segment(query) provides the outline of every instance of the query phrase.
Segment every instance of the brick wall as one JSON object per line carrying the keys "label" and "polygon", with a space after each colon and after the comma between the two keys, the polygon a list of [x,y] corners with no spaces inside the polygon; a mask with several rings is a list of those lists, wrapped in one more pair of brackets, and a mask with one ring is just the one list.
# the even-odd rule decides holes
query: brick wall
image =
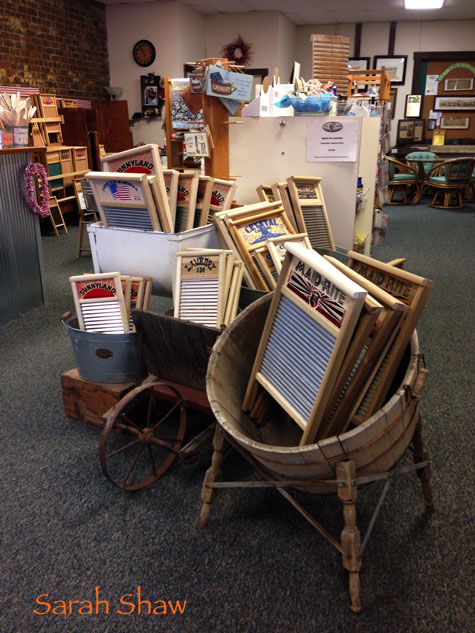
{"label": "brick wall", "polygon": [[105,6],[93,0],[2,0],[3,8],[0,19],[0,85],[15,85],[37,87],[42,92],[55,94],[62,97],[105,100],[107,96],[103,86],[109,85],[109,70]]}

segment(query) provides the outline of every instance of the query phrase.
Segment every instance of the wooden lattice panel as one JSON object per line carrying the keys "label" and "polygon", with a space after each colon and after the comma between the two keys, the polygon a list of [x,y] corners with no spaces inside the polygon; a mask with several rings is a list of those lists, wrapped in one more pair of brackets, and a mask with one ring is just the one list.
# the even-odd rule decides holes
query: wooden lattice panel
{"label": "wooden lattice panel", "polygon": [[312,77],[317,79],[323,83],[330,81],[334,82],[337,87],[337,93],[347,95],[348,77],[348,63],[350,44],[349,38],[343,36],[319,34],[311,34],[312,50]]}

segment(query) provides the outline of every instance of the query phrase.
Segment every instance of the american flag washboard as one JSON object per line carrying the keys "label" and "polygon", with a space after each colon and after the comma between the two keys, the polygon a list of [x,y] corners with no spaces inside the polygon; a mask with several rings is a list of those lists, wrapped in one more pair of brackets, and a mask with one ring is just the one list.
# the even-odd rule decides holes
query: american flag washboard
{"label": "american flag washboard", "polygon": [[128,228],[149,231],[160,231],[161,227],[149,183],[146,174],[130,174],[124,175],[118,172],[88,172],[87,179],[91,186],[96,204],[103,223],[106,227]]}
{"label": "american flag washboard", "polygon": [[356,416],[355,422],[362,422],[370,416],[381,407],[393,381],[418,320],[435,282],[393,266],[349,250],[349,266],[360,275],[408,306],[408,312],[395,339],[370,387],[360,408],[360,417]]}
{"label": "american flag washboard", "polygon": [[172,222],[173,227],[175,225],[177,198],[178,185],[179,171],[171,169],[163,170],[164,179],[169,205]]}
{"label": "american flag washboard", "polygon": [[285,246],[287,253],[267,318],[243,404],[244,411],[250,411],[254,405],[259,383],[284,409],[303,430],[300,446],[314,442],[321,419],[367,294],[363,289],[343,275],[318,254],[299,245],[288,242]]}
{"label": "american flag washboard", "polygon": [[106,156],[101,159],[101,164],[103,171],[127,174],[137,173],[150,175],[155,177],[154,196],[163,230],[168,232],[174,230],[168,227],[172,225],[171,216],[160,157],[159,147],[155,144],[148,144]]}
{"label": "american flag washboard", "polygon": [[90,332],[115,333],[124,333],[129,330],[129,326],[120,277],[118,271],[113,273],[95,274],[70,277],[71,285],[80,329]]}
{"label": "american flag washboard", "polygon": [[226,253],[218,250],[213,254],[209,254],[209,251],[183,251],[177,253],[177,268],[174,301],[174,317],[211,327],[220,327],[224,314],[224,279],[226,272]]}
{"label": "american flag washboard", "polygon": [[197,172],[190,173],[189,172],[179,173],[177,195],[177,202],[175,222],[175,232],[179,233],[193,228],[194,218],[198,187],[199,176]]}
{"label": "american flag washboard", "polygon": [[307,232],[311,245],[313,249],[322,248],[334,250],[335,246],[332,232],[322,193],[321,184],[321,178],[297,177],[289,177],[287,180],[289,194],[296,219],[299,228],[299,232]]}

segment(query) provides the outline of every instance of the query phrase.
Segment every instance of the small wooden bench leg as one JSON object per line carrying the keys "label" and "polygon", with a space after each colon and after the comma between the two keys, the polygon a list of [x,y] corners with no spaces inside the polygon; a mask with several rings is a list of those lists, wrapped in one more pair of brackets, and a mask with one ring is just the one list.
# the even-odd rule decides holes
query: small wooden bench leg
{"label": "small wooden bench leg", "polygon": [[206,486],[208,482],[214,482],[219,480],[222,476],[221,465],[227,443],[225,437],[224,432],[217,423],[213,441],[213,446],[214,450],[210,467],[206,472],[203,484],[201,496],[202,503],[199,522],[201,527],[205,527],[208,522],[211,506],[218,490]]}
{"label": "small wooden bench leg", "polygon": [[[420,417],[413,436],[414,454],[414,462],[418,463],[429,460],[429,454],[425,448],[422,436],[422,422]],[[431,469],[429,465],[416,471],[422,485],[424,500],[426,507],[430,508],[434,508],[432,489],[430,482],[431,474]]]}
{"label": "small wooden bench leg", "polygon": [[360,600],[360,585],[359,572],[361,567],[360,546],[360,533],[356,526],[356,510],[355,503],[357,496],[357,488],[352,482],[355,478],[355,465],[353,461],[337,463],[336,470],[337,479],[348,484],[338,488],[338,496],[343,504],[343,511],[345,526],[341,534],[341,543],[344,549],[343,558],[343,566],[349,571],[349,588],[351,600],[351,610],[356,613],[362,612],[362,606]]}

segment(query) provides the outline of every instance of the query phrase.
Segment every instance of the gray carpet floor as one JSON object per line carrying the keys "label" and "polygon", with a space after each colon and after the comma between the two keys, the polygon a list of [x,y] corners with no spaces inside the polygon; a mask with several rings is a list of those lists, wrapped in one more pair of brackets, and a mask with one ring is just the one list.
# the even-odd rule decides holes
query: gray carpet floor
{"label": "gray carpet floor", "polygon": [[[202,452],[196,465],[176,465],[155,485],[134,495],[115,488],[103,477],[98,460],[99,430],[64,415],[60,382],[61,373],[75,366],[71,343],[58,317],[72,305],[68,276],[93,270],[91,257],[75,258],[77,227],[59,238],[48,234],[42,237],[47,303],[0,327],[0,352],[2,376],[0,385],[2,586],[1,633],[467,633],[473,630],[473,326],[473,270],[474,204],[457,211],[439,210],[423,205],[385,208],[390,217],[386,240],[373,254],[382,261],[405,255],[406,269],[436,281],[418,328],[420,342],[430,373],[421,401],[425,441],[432,458],[435,512],[425,511],[419,482],[413,472],[394,479],[364,556],[361,578],[363,613],[357,616],[349,610],[348,580],[339,555],[275,490],[223,490],[216,499],[207,529],[198,527],[201,482],[211,457],[210,448]],[[336,498],[299,494],[299,499],[337,536],[342,528],[341,506]],[[76,613],[81,604],[73,604],[73,615],[33,613],[48,609],[35,599],[60,607],[62,600],[95,601],[96,586],[104,603],[97,614]],[[364,534],[382,487],[375,483],[361,490],[358,499],[358,525]],[[187,601],[184,614],[148,614],[146,603],[138,614],[138,586],[143,601]],[[225,478],[238,479],[254,476],[240,455],[231,454],[224,464]],[[163,311],[171,305],[168,300],[153,298],[153,310]]]}

